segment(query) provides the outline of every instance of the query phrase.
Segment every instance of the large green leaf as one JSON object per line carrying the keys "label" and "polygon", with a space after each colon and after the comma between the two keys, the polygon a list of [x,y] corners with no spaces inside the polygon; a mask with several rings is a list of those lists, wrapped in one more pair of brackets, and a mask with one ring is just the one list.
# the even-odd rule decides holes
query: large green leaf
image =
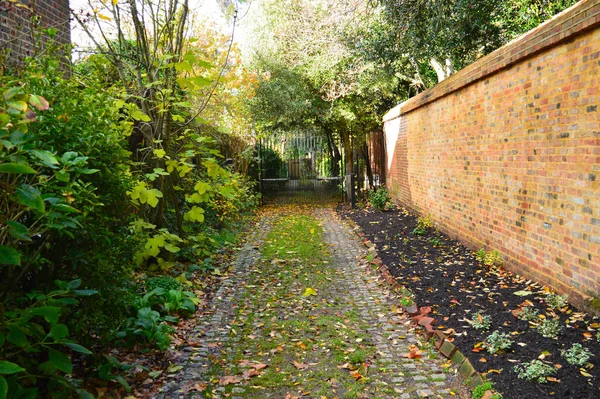
{"label": "large green leaf", "polygon": [[0,377],[0,399],[6,399],[7,397],[8,389],[8,385],[5,379],[1,376]]}
{"label": "large green leaf", "polygon": [[66,325],[62,324],[54,324],[50,329],[49,335],[56,341],[60,340],[67,337],[69,332],[68,328]]}
{"label": "large green leaf", "polygon": [[25,369],[18,365],[14,363],[7,361],[1,360],[0,363],[0,374],[5,375],[9,375],[25,371]]}
{"label": "large green leaf", "polygon": [[5,265],[20,265],[20,255],[18,251],[12,248],[6,246],[0,245],[0,265],[4,264]]}
{"label": "large green leaf", "polygon": [[52,324],[58,323],[59,316],[61,311],[61,307],[49,306],[44,306],[36,308],[30,309],[29,312],[31,315],[42,316],[47,321]]}
{"label": "large green leaf", "polygon": [[70,358],[64,353],[53,349],[49,349],[49,360],[58,370],[62,371],[67,374],[72,374],[72,364]]}
{"label": "large green leaf", "polygon": [[10,163],[6,163],[0,164],[0,173],[6,173],[27,174],[35,174],[36,172],[34,169],[27,165],[19,163],[14,163],[8,162]]}
{"label": "large green leaf", "polygon": [[44,163],[49,166],[54,167],[54,165],[58,165],[59,163],[55,155],[52,153],[48,151],[42,150],[31,150],[30,152],[36,157],[38,158]]}
{"label": "large green leaf", "polygon": [[30,348],[31,346],[26,336],[19,328],[11,327],[6,337],[7,341],[21,348],[26,349]]}
{"label": "large green leaf", "polygon": [[31,186],[24,186],[24,188],[18,188],[16,194],[18,201],[20,204],[38,211],[43,213],[45,210],[45,205],[43,200],[38,190]]}
{"label": "large green leaf", "polygon": [[12,220],[8,220],[7,224],[9,228],[9,233],[19,240],[30,242],[32,241],[30,237],[29,238],[29,233],[28,228],[24,225],[18,222]]}
{"label": "large green leaf", "polygon": [[64,345],[77,352],[84,354],[91,354],[93,353],[86,348],[78,344],[70,342],[64,342]]}

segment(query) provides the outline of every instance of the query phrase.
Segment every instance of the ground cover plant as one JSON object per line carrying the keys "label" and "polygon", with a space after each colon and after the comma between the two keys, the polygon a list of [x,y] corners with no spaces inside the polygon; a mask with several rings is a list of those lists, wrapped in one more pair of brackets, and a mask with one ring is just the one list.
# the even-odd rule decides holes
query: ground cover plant
{"label": "ground cover plant", "polygon": [[403,209],[381,212],[372,209],[354,210],[338,208],[344,217],[351,218],[377,246],[380,256],[395,278],[413,292],[417,305],[431,307],[439,329],[447,334],[450,338],[505,398],[542,397],[573,398],[588,398],[600,396],[600,376],[598,370],[599,342],[596,338],[600,329],[600,320],[567,304],[565,299],[533,281],[506,271],[500,266],[499,255],[489,250],[474,252],[432,228],[423,229],[423,219]]}

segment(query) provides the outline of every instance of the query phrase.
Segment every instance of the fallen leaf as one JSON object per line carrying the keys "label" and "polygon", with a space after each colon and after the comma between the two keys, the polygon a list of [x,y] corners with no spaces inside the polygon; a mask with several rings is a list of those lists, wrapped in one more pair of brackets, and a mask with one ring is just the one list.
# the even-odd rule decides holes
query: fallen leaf
{"label": "fallen leaf", "polygon": [[487,362],[487,359],[483,357],[478,360],[481,362]]}
{"label": "fallen leaf", "polygon": [[219,378],[219,384],[223,386],[225,386],[229,384],[236,384],[240,382],[241,382],[240,378],[236,376],[224,376]]}
{"label": "fallen leaf", "polygon": [[528,296],[534,293],[530,292],[532,291],[521,290],[513,293],[514,295],[521,296]]}
{"label": "fallen leaf", "polygon": [[180,370],[184,368],[182,367],[184,366],[172,365],[168,367],[167,372],[170,373],[175,373]]}
{"label": "fallen leaf", "polygon": [[552,382],[559,383],[560,381],[560,380],[553,377],[547,376],[546,379],[547,381]]}
{"label": "fallen leaf", "polygon": [[256,369],[251,369],[245,371],[242,376],[245,380],[247,380],[252,377],[257,376],[260,374],[258,370]]}
{"label": "fallen leaf", "polygon": [[308,289],[307,287],[302,295],[302,296],[307,297],[311,295],[315,295],[316,297],[317,293],[316,290],[314,288],[310,288],[310,286]]}
{"label": "fallen leaf", "polygon": [[309,367],[307,364],[298,362],[295,360],[293,360],[293,363],[296,368],[301,369],[305,369]]}
{"label": "fallen leaf", "polygon": [[354,371],[350,371],[350,375],[356,379],[357,380],[361,380],[359,379],[365,378],[356,370]]}
{"label": "fallen leaf", "polygon": [[418,347],[414,345],[410,345],[409,349],[410,349],[409,353],[401,355],[404,357],[411,359],[419,359],[422,357],[421,353],[422,353],[418,348]]}
{"label": "fallen leaf", "polygon": [[591,378],[594,376],[583,369],[580,369],[581,376],[582,374],[584,377]]}

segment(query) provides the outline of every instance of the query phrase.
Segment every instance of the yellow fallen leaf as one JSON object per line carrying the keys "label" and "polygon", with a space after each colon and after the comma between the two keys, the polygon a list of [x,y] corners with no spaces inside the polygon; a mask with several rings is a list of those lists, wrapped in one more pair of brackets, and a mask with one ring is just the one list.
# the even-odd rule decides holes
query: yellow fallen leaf
{"label": "yellow fallen leaf", "polygon": [[592,378],[593,376],[583,369],[580,369],[581,376],[582,374],[583,376],[588,378]]}
{"label": "yellow fallen leaf", "polygon": [[316,290],[314,288],[310,288],[310,286],[308,289],[307,287],[302,295],[302,296],[307,297],[313,295],[315,295],[316,297],[317,293]]}

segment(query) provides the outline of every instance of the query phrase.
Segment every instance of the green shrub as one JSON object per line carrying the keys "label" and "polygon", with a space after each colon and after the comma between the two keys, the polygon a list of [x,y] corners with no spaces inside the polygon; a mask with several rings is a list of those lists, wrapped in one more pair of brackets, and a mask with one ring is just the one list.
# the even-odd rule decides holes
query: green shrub
{"label": "green shrub", "polygon": [[66,282],[56,280],[57,289],[46,293],[32,291],[24,297],[0,304],[2,323],[0,323],[0,352],[2,356],[0,372],[0,388],[7,388],[12,392],[18,391],[29,397],[63,398],[74,392],[85,393],[80,387],[80,381],[71,378],[73,367],[70,353],[75,352],[85,355],[92,354],[89,350],[70,339],[71,333],[64,321],[73,306],[78,304],[79,298],[96,294],[96,291],[79,289],[82,280]]}
{"label": "green shrub", "polygon": [[581,366],[585,365],[590,358],[593,355],[590,350],[584,347],[579,343],[574,343],[569,349],[565,350],[560,350],[562,355],[568,363],[574,365]]}
{"label": "green shrub", "polygon": [[561,332],[563,328],[560,324],[559,320],[555,319],[543,319],[537,327],[538,332],[543,336],[547,338],[556,338]]}
{"label": "green shrub", "polygon": [[369,191],[368,196],[369,203],[377,210],[382,211],[386,209],[386,205],[391,199],[387,190],[385,187],[381,187],[377,190],[373,190]]}
{"label": "green shrub", "polygon": [[538,318],[538,310],[531,306],[529,306],[522,308],[522,309],[518,315],[519,320],[530,321],[537,320]]}
{"label": "green shrub", "polygon": [[505,333],[501,333],[497,330],[496,330],[486,338],[485,347],[488,352],[492,354],[498,353],[501,350],[505,351],[509,349],[512,345],[514,341],[510,337],[510,335]]}
{"label": "green shrub", "polygon": [[490,328],[491,324],[491,316],[479,312],[474,314],[473,313],[470,323],[473,328],[480,330],[486,330]]}
{"label": "green shrub", "polygon": [[180,290],[181,288],[180,283],[170,276],[160,276],[156,277],[150,277],[145,280],[145,287],[148,292],[155,290],[157,288],[161,288],[166,291],[173,290]]}
{"label": "green shrub", "polygon": [[546,377],[556,374],[556,369],[554,366],[545,363],[540,360],[535,359],[530,362],[526,362],[522,364],[514,366],[514,370],[517,374],[519,378],[540,383],[546,383],[547,381]]}
{"label": "green shrub", "polygon": [[416,227],[413,231],[413,234],[418,235],[426,235],[428,232],[433,226],[433,222],[432,218],[428,215],[426,215],[418,218]]}
{"label": "green shrub", "polygon": [[556,310],[561,309],[568,305],[568,295],[561,295],[563,296],[553,293],[548,292],[545,297],[545,301],[552,309]]}

